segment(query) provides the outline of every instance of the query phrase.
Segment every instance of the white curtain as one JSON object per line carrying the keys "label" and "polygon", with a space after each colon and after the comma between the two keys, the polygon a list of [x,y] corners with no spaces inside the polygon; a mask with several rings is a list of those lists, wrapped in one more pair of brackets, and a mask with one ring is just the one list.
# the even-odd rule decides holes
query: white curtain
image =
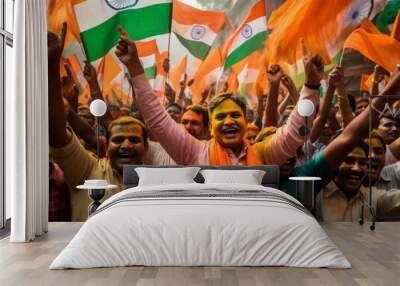
{"label": "white curtain", "polygon": [[12,76],[12,94],[6,98],[6,147],[6,188],[11,189],[11,233],[10,242],[28,242],[43,234],[48,228],[48,142],[47,61],[47,0],[19,0],[15,2],[14,35],[14,46],[13,50],[14,68]]}

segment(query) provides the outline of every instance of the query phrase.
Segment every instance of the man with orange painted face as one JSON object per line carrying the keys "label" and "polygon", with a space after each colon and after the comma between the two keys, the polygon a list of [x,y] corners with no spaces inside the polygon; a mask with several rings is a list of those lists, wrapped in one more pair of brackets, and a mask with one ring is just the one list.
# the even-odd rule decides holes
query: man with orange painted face
{"label": "man with orange painted face", "polygon": [[[305,121],[296,110],[291,115],[286,125],[278,129],[275,135],[269,140],[250,145],[245,138],[247,125],[246,114],[246,104],[238,97],[231,93],[223,93],[212,98],[208,105],[208,109],[210,120],[210,127],[212,139],[205,143],[194,138],[171,119],[166,112],[151,88],[144,74],[134,42],[129,39],[126,32],[120,27],[121,36],[116,49],[116,54],[120,60],[127,68],[131,76],[138,109],[151,132],[175,162],[182,165],[248,165],[271,164],[281,164],[296,154],[296,149],[303,144],[303,138],[298,131]],[[318,101],[318,92],[323,72],[323,66],[322,59],[316,55],[305,57],[305,86],[302,91],[300,99],[309,99],[316,105]]]}

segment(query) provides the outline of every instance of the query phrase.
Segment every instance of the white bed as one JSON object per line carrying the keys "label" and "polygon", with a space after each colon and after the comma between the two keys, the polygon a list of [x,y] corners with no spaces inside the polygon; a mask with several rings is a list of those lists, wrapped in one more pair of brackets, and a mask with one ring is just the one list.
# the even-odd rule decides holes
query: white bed
{"label": "white bed", "polygon": [[160,186],[144,186],[127,189],[104,202],[95,214],[91,216],[68,245],[51,264],[50,269],[108,267],[135,265],[156,266],[277,266],[351,268],[350,264],[341,252],[330,239],[317,222],[294,198],[276,189],[261,186],[230,184],[202,184],[192,183]]}

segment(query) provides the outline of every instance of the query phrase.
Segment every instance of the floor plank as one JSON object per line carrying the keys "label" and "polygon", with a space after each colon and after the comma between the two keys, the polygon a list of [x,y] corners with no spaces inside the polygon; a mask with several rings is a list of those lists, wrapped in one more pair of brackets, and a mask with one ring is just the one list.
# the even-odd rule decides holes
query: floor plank
{"label": "floor plank", "polygon": [[148,286],[182,286],[186,285],[201,286],[255,286],[278,285],[302,285],[306,286],[335,285],[365,286],[376,285],[399,285],[400,261],[400,223],[394,222],[378,223],[375,231],[370,231],[367,225],[362,226],[352,223],[323,223],[323,227],[330,237],[344,253],[352,264],[353,268],[348,270],[338,269],[314,269],[279,267],[130,267],[75,270],[65,270],[49,271],[48,267],[57,254],[62,250],[80,228],[81,223],[50,223],[48,233],[31,243],[9,243],[8,238],[0,240],[0,286],[37,285],[64,285],[68,286],[77,285],[125,285]]}

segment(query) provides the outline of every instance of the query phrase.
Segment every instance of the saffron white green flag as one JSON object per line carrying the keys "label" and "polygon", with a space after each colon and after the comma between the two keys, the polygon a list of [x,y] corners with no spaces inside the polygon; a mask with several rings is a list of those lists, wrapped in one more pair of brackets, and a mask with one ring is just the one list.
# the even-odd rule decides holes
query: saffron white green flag
{"label": "saffron white green flag", "polygon": [[208,54],[219,32],[225,24],[226,16],[224,12],[207,11],[201,10],[174,0],[173,3],[172,30],[182,45],[195,57],[204,60]]}
{"label": "saffron white green flag", "polygon": [[81,38],[89,61],[94,61],[104,56],[110,49],[116,45],[120,36],[117,27],[121,26],[128,32],[129,36],[135,40],[140,40],[155,36],[169,33],[171,24],[171,13],[172,7],[171,0],[87,0],[78,4],[74,5],[75,14],[80,28]]}
{"label": "saffron white green flag", "polygon": [[138,50],[138,55],[143,67],[145,75],[146,75],[149,80],[154,80],[154,79],[156,75],[156,56],[158,52],[157,45],[157,43],[155,39],[148,41],[140,41],[136,42],[137,52]]}
{"label": "saffron white green flag", "polygon": [[225,59],[224,69],[226,70],[255,51],[262,47],[267,35],[267,27],[265,9],[265,1],[261,0],[256,3],[251,9],[245,19],[241,24],[226,42],[223,52]]}

